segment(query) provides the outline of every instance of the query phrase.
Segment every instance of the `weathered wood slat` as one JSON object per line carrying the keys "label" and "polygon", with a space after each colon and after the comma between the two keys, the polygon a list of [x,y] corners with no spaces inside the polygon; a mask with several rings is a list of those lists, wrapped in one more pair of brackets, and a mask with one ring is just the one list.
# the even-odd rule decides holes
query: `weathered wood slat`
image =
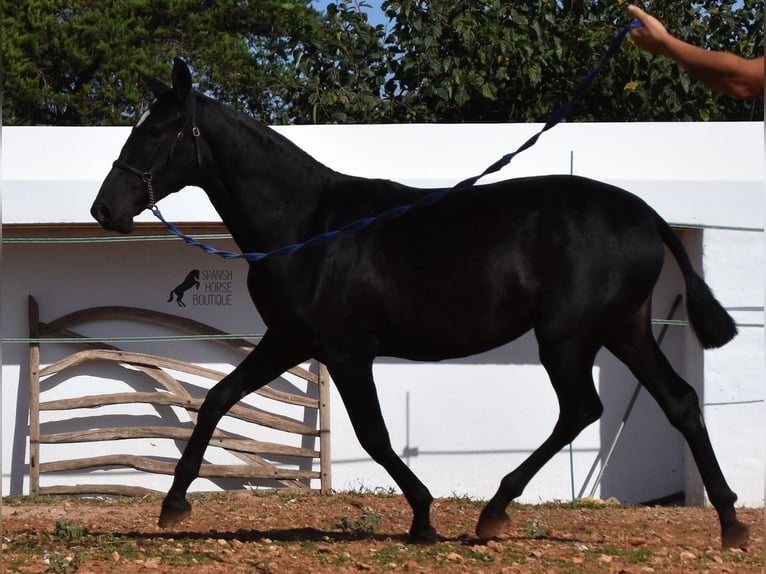
{"label": "weathered wood slat", "polygon": [[[33,338],[48,337],[60,337],[85,338],[85,336],[70,330],[68,326],[81,323],[114,319],[135,320],[166,327],[181,323],[177,329],[187,334],[196,335],[227,335],[228,333],[196,321],[175,315],[131,307],[95,307],[74,312],[50,323],[39,322],[40,329],[38,335]],[[243,339],[210,339],[210,343],[222,345],[241,352],[244,356],[255,348],[253,344]],[[287,372],[311,383],[317,384],[316,375],[297,365]],[[89,341],[82,344],[97,348],[116,348],[105,343],[95,343]],[[161,317],[169,317],[173,320],[166,321]],[[161,319],[153,319],[152,315],[157,315]],[[129,316],[135,311],[136,317]]]}
{"label": "weathered wood slat", "polygon": [[[188,397],[190,396],[183,385],[159,367],[143,365],[133,365],[133,367],[142,372],[149,377],[172,393],[179,397]],[[104,343],[97,343],[89,342],[84,344],[93,349],[121,351],[114,346]],[[57,333],[58,335],[73,338],[82,338],[82,335],[69,331],[62,331]]]}
{"label": "weathered wood slat", "polygon": [[[175,406],[198,412],[204,400],[191,398],[180,399],[168,393],[134,392],[136,393],[119,393],[104,395],[93,395],[75,398],[41,402],[38,408],[42,411],[67,410],[82,408],[93,408],[119,404],[130,404],[137,403],[161,406]],[[261,411],[252,407],[245,407],[236,405],[229,410],[226,415],[241,420],[281,431],[318,437],[319,431],[315,428]]]}
{"label": "weathered wood slat", "polygon": [[[83,346],[96,349],[106,349],[119,350],[118,348],[103,342],[95,342],[83,335],[69,329],[60,329],[52,330],[47,324],[40,322],[40,332],[37,338],[56,338],[60,337],[76,339],[87,339],[82,342]],[[317,376],[313,373],[300,366],[296,366],[285,372],[296,376],[306,381],[314,384],[318,383]],[[272,390],[268,386],[254,392],[258,394],[265,394]],[[227,343],[229,340],[210,340],[211,343],[220,342]],[[192,333],[196,335],[202,333]],[[148,310],[144,312],[150,313]],[[249,350],[252,350],[252,345]]]}
{"label": "weathered wood slat", "polygon": [[[139,456],[131,455],[106,455],[95,457],[40,463],[41,473],[50,472],[60,472],[102,467],[127,467],[146,472],[161,474],[172,474],[175,468],[175,463],[162,462]],[[274,466],[264,467],[255,467],[248,465],[227,465],[201,464],[199,478],[233,478],[256,479],[319,479],[319,472],[285,469]]]}
{"label": "weathered wood slat", "polygon": [[[95,442],[144,438],[148,439],[153,438],[179,440],[188,440],[193,430],[174,427],[145,426],[147,427],[117,427],[106,429],[98,429],[52,434],[39,434],[39,444],[61,444],[85,442]],[[320,452],[316,450],[248,439],[236,438],[217,432],[211,440],[210,445],[244,453],[277,455],[307,458],[319,458]]]}
{"label": "weathered wood slat", "polygon": [[74,353],[40,370],[41,378],[89,361],[102,360],[125,363],[138,366],[162,367],[167,368],[217,381],[226,376],[223,372],[195,365],[178,360],[149,354],[105,349],[90,349]]}
{"label": "weathered wood slat", "polygon": [[112,405],[136,403],[149,404],[160,406],[175,406],[197,410],[201,404],[202,399],[180,398],[165,392],[127,392],[120,393],[97,395],[90,395],[73,398],[40,402],[40,410],[45,411],[68,410],[86,408],[95,408]]}
{"label": "weathered wood slat", "polygon": [[309,382],[316,384],[318,383],[317,375],[299,366],[296,366],[287,371],[289,373]]}
{"label": "weathered wood slat", "polygon": [[[43,378],[87,362],[102,360],[129,364],[136,367],[155,368],[167,368],[219,382],[227,373],[194,365],[181,361],[144,353],[132,353],[114,349],[86,349],[72,354],[40,370],[39,376]],[[310,408],[317,408],[317,401],[309,397],[293,394],[267,387],[260,388],[256,393],[267,398],[288,404]],[[296,375],[312,382],[317,376],[299,367],[290,371],[297,370]]]}

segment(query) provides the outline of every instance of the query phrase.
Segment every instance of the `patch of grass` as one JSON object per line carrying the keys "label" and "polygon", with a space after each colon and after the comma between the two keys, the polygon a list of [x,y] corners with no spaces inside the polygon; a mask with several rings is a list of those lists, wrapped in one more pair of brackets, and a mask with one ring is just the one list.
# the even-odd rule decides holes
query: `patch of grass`
{"label": "patch of grass", "polygon": [[342,553],[337,555],[336,555],[332,561],[332,565],[340,567],[341,566],[345,566],[351,564],[352,560],[350,554],[346,553]]}
{"label": "patch of grass", "polygon": [[169,547],[164,540],[147,542],[139,548],[135,539],[127,535],[117,535],[112,533],[94,534],[88,533],[86,528],[79,523],[61,520],[56,522],[53,532],[40,532],[18,535],[8,541],[3,553],[14,557],[6,561],[5,567],[11,572],[26,572],[31,564],[45,564],[45,572],[68,574],[76,573],[89,561],[111,562],[114,551],[119,554],[121,564],[141,558],[160,558],[169,564],[178,565],[187,565],[218,560],[214,550],[199,550],[201,544],[195,539],[179,539],[176,548]]}
{"label": "patch of grass", "polygon": [[79,550],[75,550],[68,553],[62,553],[58,551],[51,553],[46,553],[44,561],[47,565],[45,572],[61,573],[66,574],[71,574],[78,571],[83,560],[89,556],[88,552]]}
{"label": "patch of grass", "polygon": [[[570,510],[597,510],[621,508],[633,508],[631,504],[617,502],[611,499],[606,501],[589,497],[585,497],[576,499],[576,508],[573,507],[571,500],[565,501],[560,500],[543,502],[541,504],[533,505],[548,509],[557,510],[567,509]],[[531,505],[523,504],[519,504],[519,508],[529,507]]]}
{"label": "patch of grass", "polygon": [[177,548],[170,548],[164,546],[152,551],[146,553],[147,557],[156,558],[160,558],[163,563],[174,566],[179,566],[220,561],[220,559],[213,551],[197,550],[191,545],[184,545],[180,550]]}
{"label": "patch of grass", "polygon": [[112,553],[116,551],[122,559],[129,560],[136,560],[139,556],[139,551],[138,546],[133,539],[118,537],[104,536],[102,539],[102,550],[104,555],[111,557]]}
{"label": "patch of grass", "polygon": [[637,548],[620,548],[608,546],[600,547],[598,553],[586,553],[587,556],[596,559],[601,555],[609,555],[617,557],[630,564],[644,564],[649,562],[653,555],[651,551],[647,549]]}
{"label": "patch of grass", "polygon": [[354,519],[344,516],[336,526],[344,533],[356,536],[364,536],[375,533],[379,528],[383,520],[383,515],[379,513],[364,511],[362,515]]}
{"label": "patch of grass", "polygon": [[205,492],[191,492],[193,493],[188,493],[186,497],[189,502],[202,502],[211,499],[211,493]]}
{"label": "patch of grass", "polygon": [[358,480],[355,486],[340,492],[347,494],[365,496],[369,495],[381,497],[394,497],[402,495],[395,487],[367,487],[362,480]]}
{"label": "patch of grass", "polygon": [[398,564],[411,558],[409,548],[401,544],[391,544],[374,550],[371,555],[375,562],[383,566],[395,563]]}
{"label": "patch of grass", "polygon": [[69,503],[80,505],[85,504],[97,505],[110,504],[126,504],[128,505],[143,502],[147,499],[149,495],[141,497],[133,496],[85,496],[63,495],[11,495],[2,498],[2,505],[10,507],[25,505],[50,506],[59,505],[65,505]]}
{"label": "patch of grass", "polygon": [[[450,505],[454,505],[457,507],[470,513],[476,512],[477,513],[488,503],[484,500],[478,499],[465,494],[459,495],[453,492],[451,496],[444,498],[443,501],[435,500],[435,508],[442,502]],[[478,519],[478,514],[472,516],[474,520]],[[510,506],[508,510],[512,510]]]}
{"label": "patch of grass", "polygon": [[510,545],[505,547],[500,561],[504,565],[508,565],[519,564],[523,565],[528,563],[529,559],[528,551],[521,547],[512,545]]}
{"label": "patch of grass", "polygon": [[543,539],[549,537],[548,530],[537,520],[531,519],[527,521],[527,533],[531,538],[536,539]]}
{"label": "patch of grass", "polygon": [[722,554],[723,560],[730,560],[735,563],[747,563],[764,565],[764,555],[762,550],[755,552],[744,552],[737,550],[725,550]]}
{"label": "patch of grass", "polygon": [[55,522],[54,536],[65,541],[73,541],[78,539],[85,535],[86,531],[85,527],[78,523],[63,520],[59,520]]}
{"label": "patch of grass", "polygon": [[[632,506],[629,504],[622,503],[611,498],[606,500],[596,499],[589,497],[576,499],[576,509],[591,509],[598,510],[606,508],[628,508]],[[571,502],[560,502],[561,505],[570,507],[572,506]]]}

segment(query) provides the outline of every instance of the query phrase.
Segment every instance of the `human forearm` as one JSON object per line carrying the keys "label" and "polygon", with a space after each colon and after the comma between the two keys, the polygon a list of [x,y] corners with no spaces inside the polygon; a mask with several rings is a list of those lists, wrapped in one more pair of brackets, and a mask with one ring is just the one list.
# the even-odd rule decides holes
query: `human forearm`
{"label": "human forearm", "polygon": [[763,58],[748,60],[730,53],[707,50],[694,46],[676,38],[669,36],[664,45],[664,49],[659,53],[672,59],[692,76],[708,86],[721,92],[728,96],[741,99],[752,98],[763,94],[764,86]]}
{"label": "human forearm", "polygon": [[637,46],[651,53],[671,58],[691,75],[708,86],[734,98],[747,99],[764,94],[764,57],[749,60],[730,53],[706,50],[683,41],[670,34],[661,22],[636,6],[630,5],[627,9],[631,15],[640,21],[641,26],[631,30],[631,38]]}

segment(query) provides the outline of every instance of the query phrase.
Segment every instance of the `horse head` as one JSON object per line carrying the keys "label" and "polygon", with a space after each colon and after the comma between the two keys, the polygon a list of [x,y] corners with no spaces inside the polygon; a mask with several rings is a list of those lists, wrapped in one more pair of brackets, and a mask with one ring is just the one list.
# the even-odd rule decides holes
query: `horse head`
{"label": "horse head", "polygon": [[198,181],[201,162],[199,129],[196,123],[196,94],[192,88],[192,79],[188,68],[182,60],[175,58],[172,76],[173,83],[171,88],[160,81],[143,74],[141,76],[155,94],[155,101],[136,124],[101,187],[91,209],[91,215],[106,229],[128,234],[132,229],[134,217],[146,208],[170,194]]}

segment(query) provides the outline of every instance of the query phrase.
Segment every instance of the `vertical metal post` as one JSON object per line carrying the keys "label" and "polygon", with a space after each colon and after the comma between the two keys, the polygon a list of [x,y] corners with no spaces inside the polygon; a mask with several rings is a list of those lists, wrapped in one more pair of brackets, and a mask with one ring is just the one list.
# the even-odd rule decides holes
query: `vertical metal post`
{"label": "vertical metal post", "polygon": [[[593,497],[607,467],[613,452],[620,437],[624,429],[642,387],[640,382],[637,383],[612,443],[590,492],[590,496]],[[682,299],[682,294],[677,294],[671,306],[667,319],[671,321]],[[669,324],[664,324],[657,339],[658,346],[662,344]]]}

